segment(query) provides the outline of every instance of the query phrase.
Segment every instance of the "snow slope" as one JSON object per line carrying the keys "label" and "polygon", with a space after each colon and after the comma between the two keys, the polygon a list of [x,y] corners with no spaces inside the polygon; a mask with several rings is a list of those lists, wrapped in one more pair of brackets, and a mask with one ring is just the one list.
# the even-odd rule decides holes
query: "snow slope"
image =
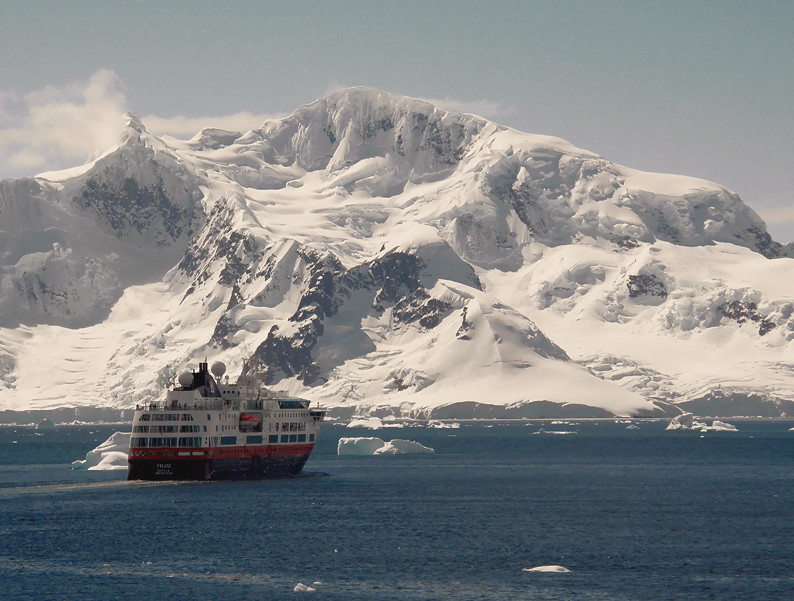
{"label": "snow slope", "polygon": [[156,397],[185,365],[207,357],[222,359],[234,373],[256,372],[270,385],[322,402],[340,413],[429,417],[536,417],[676,414],[682,410],[719,415],[781,415],[794,408],[794,288],[789,287],[794,251],[771,240],[758,216],[731,192],[713,183],[686,177],[644,173],[618,165],[560,139],[517,132],[472,115],[450,114],[427,103],[361,87],[337,92],[247,133],[208,129],[187,141],[153,137],[133,115],[119,143],[88,166],[32,179],[0,181],[0,409],[106,406],[125,408]]}

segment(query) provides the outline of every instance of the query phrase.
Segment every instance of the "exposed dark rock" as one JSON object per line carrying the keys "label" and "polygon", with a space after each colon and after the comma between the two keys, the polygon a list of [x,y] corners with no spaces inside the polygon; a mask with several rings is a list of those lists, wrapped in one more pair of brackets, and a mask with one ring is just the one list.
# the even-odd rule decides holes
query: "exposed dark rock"
{"label": "exposed dark rock", "polygon": [[666,299],[668,295],[664,281],[654,274],[639,274],[637,275],[630,275],[627,285],[631,299],[642,296],[652,296]]}
{"label": "exposed dark rock", "polygon": [[121,237],[133,232],[151,237],[158,246],[169,245],[188,231],[191,217],[187,209],[172,201],[166,193],[162,179],[158,176],[155,184],[143,188],[134,178],[125,177],[121,169],[117,167],[108,167],[102,172],[87,179],[79,194],[73,197],[72,202],[84,210],[93,213],[99,222],[117,237]]}
{"label": "exposed dark rock", "polygon": [[461,340],[470,340],[469,331],[473,329],[473,325],[467,321],[467,307],[464,306],[462,312],[462,322],[456,333],[456,337]]}
{"label": "exposed dark rock", "polygon": [[425,329],[435,328],[452,310],[451,305],[430,296],[421,282],[421,275],[426,266],[423,260],[415,255],[402,252],[393,252],[348,270],[332,255],[322,255],[302,247],[299,253],[306,263],[306,271],[303,279],[305,288],[296,311],[288,320],[298,326],[291,335],[282,335],[277,328],[271,329],[266,340],[258,347],[246,365],[245,370],[258,373],[268,385],[285,377],[296,376],[309,386],[324,381],[324,376],[312,358],[311,351],[323,333],[323,323],[326,318],[335,315],[354,290],[366,290],[372,293],[372,311],[381,313],[391,306],[395,326],[413,325]]}
{"label": "exposed dark rock", "polygon": [[697,398],[688,399],[677,404],[679,408],[699,416],[742,417],[766,417],[770,418],[791,417],[794,413],[794,402],[766,393],[747,390],[736,390],[717,388]]}
{"label": "exposed dark rock", "polygon": [[640,243],[637,239],[627,236],[617,236],[612,238],[612,242],[622,249],[630,250],[636,248],[640,247]]}
{"label": "exposed dark rock", "polygon": [[229,339],[237,330],[236,325],[231,321],[227,315],[223,315],[218,321],[210,340],[210,344],[221,349],[226,349],[236,345],[231,343]]}
{"label": "exposed dark rock", "polygon": [[718,310],[726,317],[734,320],[741,325],[748,320],[759,324],[759,328],[758,332],[760,336],[763,336],[776,327],[775,323],[764,317],[758,312],[756,303],[735,300],[722,304]]}
{"label": "exposed dark rock", "polygon": [[773,240],[768,232],[754,225],[746,231],[755,242],[755,250],[768,258],[774,258],[792,256],[785,246]]}
{"label": "exposed dark rock", "polygon": [[451,310],[452,306],[448,303],[432,298],[422,289],[417,289],[411,294],[403,297],[394,305],[392,313],[395,323],[410,324],[418,321],[421,327],[428,329],[436,327]]}

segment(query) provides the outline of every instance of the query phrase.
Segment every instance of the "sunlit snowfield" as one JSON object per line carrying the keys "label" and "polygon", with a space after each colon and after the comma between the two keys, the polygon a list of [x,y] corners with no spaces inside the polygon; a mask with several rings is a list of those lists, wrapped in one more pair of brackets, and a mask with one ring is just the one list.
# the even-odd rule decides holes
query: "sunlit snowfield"
{"label": "sunlit snowfield", "polygon": [[[0,427],[0,597],[4,599],[139,599],[246,600],[310,598],[319,599],[567,599],[642,600],[695,599],[784,599],[794,590],[794,430],[794,421],[734,421],[739,432],[664,431],[665,422],[635,422],[640,429],[627,429],[628,422],[536,422],[495,425],[463,423],[458,429],[412,428],[367,430],[327,425],[302,477],[275,481],[188,483],[126,483],[123,472],[72,471],[70,463],[109,437],[120,426],[63,426],[45,432],[23,427]],[[338,438],[355,436],[409,439],[435,449],[433,454],[382,456],[336,456]],[[561,565],[571,572],[529,572],[527,568]],[[315,592],[294,592],[299,582]]]}

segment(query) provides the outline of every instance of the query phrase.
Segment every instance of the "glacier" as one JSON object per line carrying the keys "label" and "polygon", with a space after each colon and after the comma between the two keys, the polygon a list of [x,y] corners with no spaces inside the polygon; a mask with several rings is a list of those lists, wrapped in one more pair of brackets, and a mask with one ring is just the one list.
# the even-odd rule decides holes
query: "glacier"
{"label": "glacier", "polygon": [[236,374],[257,374],[270,386],[323,403],[334,415],[431,419],[713,415],[782,416],[794,413],[794,291],[789,284],[794,264],[794,245],[774,242],[757,214],[724,186],[690,177],[646,173],[619,165],[561,139],[518,132],[473,115],[450,113],[425,102],[362,87],[338,91],[246,133],[207,128],[189,140],[152,136],[133,114],[117,144],[83,167],[0,183],[0,412],[92,407],[126,409],[155,399],[186,365],[210,357],[224,361]]}

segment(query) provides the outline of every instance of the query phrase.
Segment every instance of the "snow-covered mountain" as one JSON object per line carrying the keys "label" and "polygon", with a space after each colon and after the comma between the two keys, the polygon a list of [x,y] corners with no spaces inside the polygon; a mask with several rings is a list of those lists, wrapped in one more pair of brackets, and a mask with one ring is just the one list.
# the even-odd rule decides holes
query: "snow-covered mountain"
{"label": "snow-covered mountain", "polygon": [[132,115],[118,145],[88,165],[35,178],[0,181],[0,410],[86,406],[127,408],[156,397],[186,364],[205,358],[224,360],[232,373],[258,373],[268,384],[316,400],[343,413],[448,417],[532,417],[675,414],[683,410],[716,415],[777,415],[794,413],[794,247],[773,242],[759,217],[734,194],[717,184],[686,177],[645,173],[620,166],[557,138],[520,133],[472,115],[451,114],[421,101],[362,88],[339,91],[247,133],[207,129],[188,141],[155,137]]}

